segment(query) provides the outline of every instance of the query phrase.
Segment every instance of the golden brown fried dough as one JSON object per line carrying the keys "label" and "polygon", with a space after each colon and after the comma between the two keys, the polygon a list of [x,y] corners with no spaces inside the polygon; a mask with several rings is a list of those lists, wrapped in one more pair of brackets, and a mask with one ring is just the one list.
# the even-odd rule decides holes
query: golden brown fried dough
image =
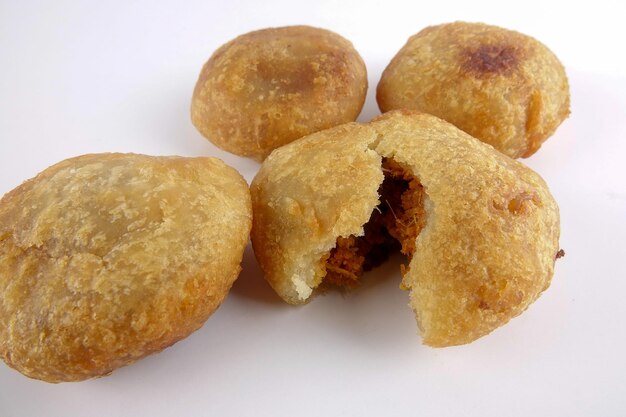
{"label": "golden brown fried dough", "polygon": [[455,22],[427,28],[411,37],[386,68],[377,87],[377,101],[382,112],[397,109],[412,109],[429,113],[444,119],[509,156],[515,158],[533,155],[569,114],[569,90],[567,78],[562,64],[550,50],[535,39],[517,32],[478,23]]}
{"label": "golden brown fried dough", "polygon": [[558,207],[543,180],[531,170],[434,116],[395,110],[365,125],[351,123],[316,133],[277,150],[265,160],[251,187],[254,215],[252,237],[255,253],[269,283],[284,300],[293,304],[305,303],[316,289],[327,283],[346,286],[365,269],[374,265],[390,250],[389,237],[397,241],[397,246],[411,261],[403,268],[402,287],[410,290],[410,301],[425,343],[432,346],[446,346],[467,343],[487,334],[522,312],[549,286],[558,249],[559,227]]}
{"label": "golden brown fried dough", "polygon": [[0,201],[0,355],[8,365],[28,376],[50,382],[77,381],[108,374],[113,370],[168,347],[198,329],[220,304],[238,275],[251,224],[251,206],[247,184],[236,171],[215,158],[156,157],[130,154],[93,154],[69,159],[52,166],[7,194]]}
{"label": "golden brown fried dough", "polygon": [[220,47],[203,67],[194,90],[191,109],[192,122],[203,135],[217,146],[235,154],[262,160],[274,149],[310,133],[355,120],[359,114],[364,103],[367,87],[366,69],[363,60],[349,41],[331,31],[305,26],[292,26],[259,30],[242,35]]}

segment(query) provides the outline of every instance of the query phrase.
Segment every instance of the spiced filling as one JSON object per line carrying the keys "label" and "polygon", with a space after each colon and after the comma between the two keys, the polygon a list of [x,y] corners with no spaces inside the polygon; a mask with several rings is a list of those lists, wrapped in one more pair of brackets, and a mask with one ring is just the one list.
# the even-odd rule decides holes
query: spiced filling
{"label": "spiced filling", "polygon": [[[425,224],[424,197],[424,190],[418,179],[407,170],[391,159],[385,158],[381,164],[385,178],[379,189],[380,203],[373,211],[369,220],[364,226],[364,236],[339,237],[326,262],[326,275],[323,280],[324,284],[350,288],[357,285],[360,277],[363,273],[383,263],[391,253],[399,251],[410,259],[415,251],[415,241]],[[406,272],[404,265],[401,271]]]}

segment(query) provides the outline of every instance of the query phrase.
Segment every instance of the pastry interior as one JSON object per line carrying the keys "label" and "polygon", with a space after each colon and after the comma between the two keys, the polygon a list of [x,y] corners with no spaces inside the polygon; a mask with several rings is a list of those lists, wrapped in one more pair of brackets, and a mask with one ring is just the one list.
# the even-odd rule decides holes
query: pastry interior
{"label": "pastry interior", "polygon": [[[415,241],[425,224],[424,198],[425,194],[419,179],[392,159],[384,158],[382,162],[384,180],[379,189],[380,203],[373,211],[369,220],[364,226],[364,235],[358,236],[338,237],[335,248],[330,251],[325,263],[326,274],[322,282],[325,286],[335,286],[349,288],[356,286],[363,272],[378,266],[388,258],[391,253],[399,251],[410,259],[415,251]],[[401,272],[406,273],[407,269],[403,264]]]}

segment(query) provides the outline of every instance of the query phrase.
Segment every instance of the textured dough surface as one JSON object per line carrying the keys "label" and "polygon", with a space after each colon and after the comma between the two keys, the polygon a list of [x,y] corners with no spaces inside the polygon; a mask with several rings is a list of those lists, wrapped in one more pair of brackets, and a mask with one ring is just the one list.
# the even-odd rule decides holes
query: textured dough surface
{"label": "textured dough surface", "polygon": [[221,303],[238,274],[251,223],[251,206],[247,184],[236,171],[215,158],[154,157],[133,154],[92,154],[69,159],[52,166],[7,194],[0,201],[0,355],[8,365],[30,377],[52,382],[75,381],[108,374],[113,370],[171,345],[196,330]]}
{"label": "textured dough surface", "polygon": [[330,31],[306,26],[291,26],[259,30],[242,35],[220,47],[203,67],[194,90],[191,109],[192,122],[203,135],[217,146],[235,154],[262,160],[274,149],[303,136],[356,119],[364,103],[367,87],[367,76],[363,60],[348,40]]}
{"label": "textured dough surface", "polygon": [[361,235],[374,207],[378,204],[377,190],[383,179],[380,156],[367,146],[377,138],[373,130],[354,122],[308,136],[274,151],[265,161],[251,184],[254,211],[253,226],[251,235],[255,253],[269,283],[286,302],[297,304],[306,301],[325,275],[324,263],[319,260],[332,249],[338,236]]}
{"label": "textured dough surface", "polygon": [[473,136],[493,146],[510,157],[527,157],[533,154],[569,114],[569,87],[564,68],[556,56],[540,42],[523,34],[493,26],[476,23],[455,22],[426,28],[410,38],[385,69],[377,88],[377,101],[382,112],[397,109],[411,109],[429,113],[446,120]]}
{"label": "textured dough surface", "polygon": [[[432,346],[446,346],[468,343],[494,330],[522,312],[549,286],[558,249],[559,227],[558,208],[545,183],[535,172],[434,116],[395,110],[365,125],[349,124],[321,132],[288,145],[273,153],[264,163],[251,187],[255,218],[251,235],[255,252],[267,279],[281,297],[293,304],[306,302],[325,275],[324,264],[338,237],[359,236],[363,234],[363,225],[379,202],[377,192],[382,181],[381,158],[389,158],[419,179],[424,191],[425,225],[415,242],[415,251],[403,278],[402,287],[410,290],[410,304],[415,313],[425,343]],[[308,272],[307,280],[300,277]]]}

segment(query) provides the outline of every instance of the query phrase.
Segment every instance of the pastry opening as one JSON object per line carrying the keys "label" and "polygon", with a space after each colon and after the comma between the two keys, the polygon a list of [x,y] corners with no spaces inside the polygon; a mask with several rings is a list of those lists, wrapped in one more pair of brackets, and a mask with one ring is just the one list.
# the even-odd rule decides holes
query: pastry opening
{"label": "pastry opening", "polygon": [[[399,251],[410,259],[415,251],[415,240],[425,225],[424,190],[418,178],[392,159],[384,158],[382,164],[384,180],[379,189],[380,203],[373,211],[369,220],[364,226],[364,235],[343,237],[337,239],[335,248],[331,250],[325,263],[326,275],[323,279],[323,284],[349,288],[355,287],[363,273],[383,263],[391,253]],[[409,269],[403,264],[401,270],[404,275]]]}

